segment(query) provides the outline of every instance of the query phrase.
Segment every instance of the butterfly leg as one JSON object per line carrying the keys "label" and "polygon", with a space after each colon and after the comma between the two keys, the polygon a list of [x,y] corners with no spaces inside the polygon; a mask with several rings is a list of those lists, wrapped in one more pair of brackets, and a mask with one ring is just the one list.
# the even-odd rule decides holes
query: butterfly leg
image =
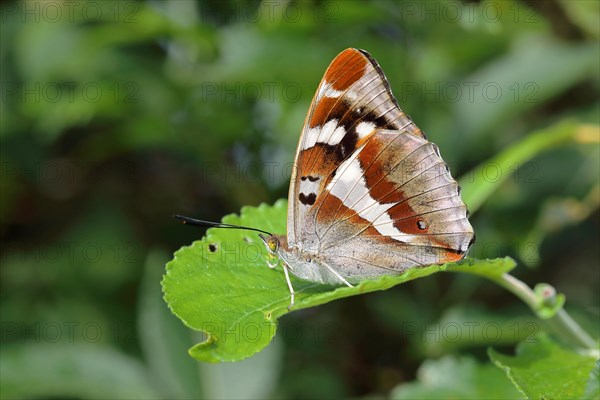
{"label": "butterfly leg", "polygon": [[289,310],[294,306],[295,292],[291,283],[287,266],[284,261],[284,263],[282,263],[284,272],[289,289],[291,298],[290,299],[290,305],[288,306],[288,310]]}
{"label": "butterfly leg", "polygon": [[[291,283],[287,266],[284,261],[282,264],[284,272],[290,293],[291,298],[290,303],[289,307],[288,305],[288,310],[290,310],[294,305],[295,296],[295,292]],[[277,257],[270,257],[267,261],[267,266],[268,264],[269,268],[274,269],[279,263],[280,259]]]}
{"label": "butterfly leg", "polygon": [[334,269],[326,263],[324,262],[321,263],[330,270],[338,279],[349,287],[355,287],[351,284]]}

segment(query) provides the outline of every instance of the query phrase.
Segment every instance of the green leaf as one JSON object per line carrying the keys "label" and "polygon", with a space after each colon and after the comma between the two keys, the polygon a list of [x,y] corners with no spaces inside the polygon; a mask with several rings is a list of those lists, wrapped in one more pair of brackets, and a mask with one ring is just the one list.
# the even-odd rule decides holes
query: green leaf
{"label": "green leaf", "polygon": [[490,348],[488,352],[491,359],[499,368],[503,369],[518,389],[529,398],[536,399],[573,399],[582,397],[592,370],[596,361],[594,357],[577,353],[573,351],[563,348],[553,341],[547,335],[540,335],[530,341],[521,343],[517,348],[516,356],[510,356],[501,354]]}
{"label": "green leaf", "polygon": [[[189,349],[190,356],[209,362],[237,361],[250,356],[268,345],[276,331],[278,318],[289,312],[290,296],[281,267],[272,270],[267,267],[267,253],[262,242],[254,232],[230,229],[209,229],[205,238],[177,251],[173,260],[168,263],[166,273],[162,281],[165,300],[173,312],[187,325],[206,334],[206,340]],[[389,288],[396,285],[440,271],[475,272],[484,275],[504,273],[516,266],[510,258],[492,260],[466,261],[458,263],[411,269],[400,275],[381,277],[375,280],[364,281],[353,287],[335,287],[299,280],[292,276],[292,282],[297,293],[293,310],[312,307],[345,297]],[[287,202],[281,199],[274,206],[244,207],[240,216],[230,215],[224,218],[223,222],[259,228],[274,233],[285,233]]]}
{"label": "green leaf", "polygon": [[497,368],[489,364],[479,364],[473,359],[464,357],[458,358],[451,356],[447,356],[438,360],[427,360],[422,364],[417,372],[417,381],[399,385],[392,391],[391,398],[396,400],[411,399],[518,399],[524,398]]}

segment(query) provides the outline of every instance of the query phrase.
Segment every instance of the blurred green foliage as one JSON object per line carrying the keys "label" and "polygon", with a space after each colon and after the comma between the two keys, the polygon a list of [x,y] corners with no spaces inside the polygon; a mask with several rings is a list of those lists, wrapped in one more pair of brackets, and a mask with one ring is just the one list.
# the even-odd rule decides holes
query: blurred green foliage
{"label": "blurred green foliage", "polygon": [[[170,313],[161,297],[160,278],[172,251],[201,237],[202,232],[182,227],[170,218],[176,212],[215,220],[244,206],[286,197],[290,166],[306,111],[325,68],[334,56],[347,47],[365,48],[380,62],[402,107],[439,147],[460,182],[503,182],[472,218],[478,239],[472,253],[480,259],[509,255],[530,268],[519,268],[519,277],[528,283],[549,282],[567,296],[566,308],[597,338],[600,315],[599,228],[599,3],[595,1],[262,1],[85,1],[69,2],[25,0],[1,3],[0,203],[0,282],[2,343],[0,369],[2,398],[43,397],[200,398],[315,398],[387,396],[398,384],[419,383],[449,362],[468,369],[487,360],[486,347],[509,348],[531,332],[545,329],[513,295],[476,277],[437,274],[384,292],[366,294],[283,317],[276,340],[265,351],[238,364],[206,365],[189,358],[186,350],[201,339]],[[534,132],[566,121],[578,127],[577,139],[562,143],[525,162],[509,165],[488,163],[478,172],[474,169]],[[479,321],[496,328],[453,342],[444,328]]]}

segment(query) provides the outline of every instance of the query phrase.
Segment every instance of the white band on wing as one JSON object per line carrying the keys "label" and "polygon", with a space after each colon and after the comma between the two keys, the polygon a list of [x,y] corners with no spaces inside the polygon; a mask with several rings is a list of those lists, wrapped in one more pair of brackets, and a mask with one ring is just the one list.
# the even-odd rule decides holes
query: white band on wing
{"label": "white band on wing", "polygon": [[355,211],[362,218],[372,223],[374,228],[381,234],[402,242],[409,243],[418,236],[405,233],[394,226],[393,221],[387,211],[395,205],[395,203],[390,203],[384,204],[380,203],[371,196],[363,175],[363,171],[357,157],[364,147],[364,144],[350,157],[341,164],[331,182],[327,185],[326,189],[333,195],[342,201],[345,206]]}
{"label": "white band on wing", "polygon": [[322,126],[317,126],[313,128],[309,128],[305,135],[305,140],[302,146],[302,150],[308,149],[314,146],[318,143],[326,144],[334,146],[340,143],[346,133],[346,131],[343,125],[338,125],[338,120],[335,119],[330,120]]}

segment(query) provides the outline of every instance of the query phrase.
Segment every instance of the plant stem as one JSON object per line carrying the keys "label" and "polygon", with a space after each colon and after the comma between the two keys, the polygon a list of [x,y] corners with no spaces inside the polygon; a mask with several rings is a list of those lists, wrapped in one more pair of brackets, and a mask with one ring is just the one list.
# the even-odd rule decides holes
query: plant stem
{"label": "plant stem", "polygon": [[529,286],[523,282],[508,273],[504,273],[496,279],[493,280],[514,294],[525,302],[537,315],[538,301],[535,294]]}
{"label": "plant stem", "polygon": [[[586,332],[581,327],[562,307],[555,315],[548,320],[555,330],[570,342],[573,342],[580,347],[597,351],[597,345],[593,338]],[[495,278],[489,277],[524,301],[538,317],[542,318],[539,312],[541,305],[540,300],[529,286],[512,275],[505,273]]]}
{"label": "plant stem", "polygon": [[570,335],[575,342],[580,346],[589,349],[598,351],[598,346],[591,336],[586,332],[583,329],[564,309],[560,309],[554,317],[548,321],[558,330],[566,328],[566,334]]}

